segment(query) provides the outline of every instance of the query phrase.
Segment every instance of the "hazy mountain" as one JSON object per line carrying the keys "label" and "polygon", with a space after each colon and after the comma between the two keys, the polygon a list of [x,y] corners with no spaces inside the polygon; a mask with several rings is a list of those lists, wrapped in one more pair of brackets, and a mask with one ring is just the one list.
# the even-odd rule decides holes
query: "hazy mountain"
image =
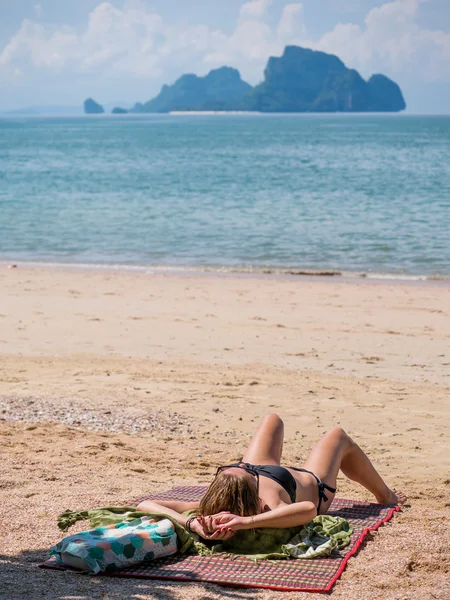
{"label": "hazy mountain", "polygon": [[91,98],[89,98],[84,101],[84,110],[85,114],[101,114],[105,112],[104,108],[94,100]]}
{"label": "hazy mountain", "polygon": [[49,106],[32,106],[13,110],[5,111],[1,114],[9,115],[38,116],[77,116],[83,114],[83,108],[79,106],[47,105]]}
{"label": "hazy mountain", "polygon": [[[41,105],[37,106],[24,107],[17,109],[5,111],[1,111],[0,114],[6,115],[29,116],[79,116],[85,114],[83,105],[72,106],[60,105]],[[122,101],[117,101],[115,102],[109,102],[101,105],[105,112],[112,112],[115,107],[124,107],[123,110],[128,110],[129,103]]]}

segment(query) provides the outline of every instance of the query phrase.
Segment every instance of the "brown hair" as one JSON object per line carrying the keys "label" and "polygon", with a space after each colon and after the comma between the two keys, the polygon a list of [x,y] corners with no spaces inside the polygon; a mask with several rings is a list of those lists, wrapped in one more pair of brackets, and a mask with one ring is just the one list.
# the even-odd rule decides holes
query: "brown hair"
{"label": "brown hair", "polygon": [[241,477],[222,471],[215,478],[202,499],[198,510],[198,514],[203,516],[216,514],[225,511],[229,511],[233,514],[241,516],[249,516],[258,514],[260,511],[260,502],[257,488],[252,481],[250,475]]}

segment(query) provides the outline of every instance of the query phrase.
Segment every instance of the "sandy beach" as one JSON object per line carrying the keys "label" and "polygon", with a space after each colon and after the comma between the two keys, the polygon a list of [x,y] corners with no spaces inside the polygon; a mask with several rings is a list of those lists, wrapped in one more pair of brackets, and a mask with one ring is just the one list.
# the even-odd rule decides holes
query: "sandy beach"
{"label": "sandy beach", "polygon": [[[209,482],[217,465],[239,459],[259,418],[269,412],[278,412],[286,423],[285,462],[300,465],[314,442],[332,425],[342,425],[363,447],[387,482],[410,497],[405,510],[374,534],[348,566],[333,592],[333,598],[363,600],[444,600],[450,598],[449,561],[450,473],[449,469],[450,373],[450,284],[440,282],[386,282],[315,278],[245,277],[48,268],[35,268],[19,264],[17,269],[0,268],[0,424],[2,468],[0,478],[1,598],[118,599],[313,598],[317,595],[223,588],[217,586],[138,580],[92,578],[36,569],[60,537],[55,517],[66,508],[79,509],[120,503],[177,485]],[[343,478],[339,482],[339,496],[370,500],[369,493]]]}

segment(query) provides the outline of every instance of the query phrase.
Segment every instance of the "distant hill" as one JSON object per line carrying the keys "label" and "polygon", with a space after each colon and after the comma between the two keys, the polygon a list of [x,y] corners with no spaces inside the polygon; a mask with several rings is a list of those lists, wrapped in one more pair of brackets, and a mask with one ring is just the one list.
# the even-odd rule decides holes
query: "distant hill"
{"label": "distant hill", "polygon": [[356,112],[379,111],[400,111],[405,109],[406,105],[398,85],[384,75],[374,75],[367,83],[356,70],[348,69],[337,56],[294,46],[287,46],[281,57],[270,57],[264,73],[265,81],[254,88],[243,100],[243,109],[264,112]]}
{"label": "distant hill", "polygon": [[85,114],[101,114],[105,112],[103,107],[92,99],[93,98],[89,98],[84,101],[84,110]]}
{"label": "distant hill", "polygon": [[172,86],[164,85],[158,96],[144,104],[137,103],[130,112],[161,113],[175,111],[224,111],[237,110],[267,112],[365,112],[402,111],[406,106],[400,87],[386,76],[378,74],[365,81],[356,70],[347,68],[337,56],[296,46],[286,46],[282,57],[270,57],[264,72],[265,80],[254,88],[242,80],[238,70],[228,67],[223,67],[212,71],[204,77],[189,74],[181,76]]}
{"label": "distant hill", "polygon": [[[85,114],[84,107],[83,105],[75,105],[71,106],[61,105],[37,105],[35,106],[25,107],[12,110],[0,111],[0,114],[4,115],[31,116],[56,116],[65,117],[80,116]],[[103,108],[104,112],[112,112],[116,109],[115,114],[121,114],[121,111],[130,112],[130,110],[126,108],[122,108],[123,105],[127,106],[128,103],[124,101],[120,102],[111,102],[100,105]]]}
{"label": "distant hill", "polygon": [[144,107],[143,103],[138,102],[136,103],[135,103],[133,107],[132,107],[127,111],[130,113],[136,113],[136,114],[144,112],[143,111],[143,107]]}
{"label": "distant hill", "polygon": [[235,68],[224,67],[213,70],[204,77],[199,77],[193,74],[182,75],[172,86],[164,85],[159,95],[143,105],[136,105],[136,111],[150,113],[165,113],[173,111],[214,111],[233,110],[252,89],[250,85],[242,80],[239,73]]}
{"label": "distant hill", "polygon": [[83,109],[79,106],[48,105],[44,106],[34,106],[5,111],[1,114],[9,115],[26,116],[77,116],[83,114]]}

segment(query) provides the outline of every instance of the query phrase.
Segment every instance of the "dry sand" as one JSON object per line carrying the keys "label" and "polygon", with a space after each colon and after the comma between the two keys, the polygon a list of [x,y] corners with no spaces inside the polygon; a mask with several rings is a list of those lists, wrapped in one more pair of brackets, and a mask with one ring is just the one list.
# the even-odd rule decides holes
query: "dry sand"
{"label": "dry sand", "polygon": [[[0,598],[110,599],[317,598],[313,595],[224,588],[217,586],[152,581],[93,578],[36,569],[36,564],[46,559],[48,548],[60,538],[55,519],[61,510],[119,503],[174,485],[209,482],[216,466],[239,458],[260,416],[277,411],[286,421],[285,463],[300,464],[316,439],[329,428],[338,423],[359,441],[388,483],[409,493],[410,506],[372,536],[348,567],[332,594],[337,599],[449,599],[449,490],[450,286],[443,284],[400,284],[357,281],[195,276],[20,267],[0,270],[0,417],[1,452],[0,501],[1,515]],[[343,478],[338,484],[341,496],[369,499],[368,493]]]}

